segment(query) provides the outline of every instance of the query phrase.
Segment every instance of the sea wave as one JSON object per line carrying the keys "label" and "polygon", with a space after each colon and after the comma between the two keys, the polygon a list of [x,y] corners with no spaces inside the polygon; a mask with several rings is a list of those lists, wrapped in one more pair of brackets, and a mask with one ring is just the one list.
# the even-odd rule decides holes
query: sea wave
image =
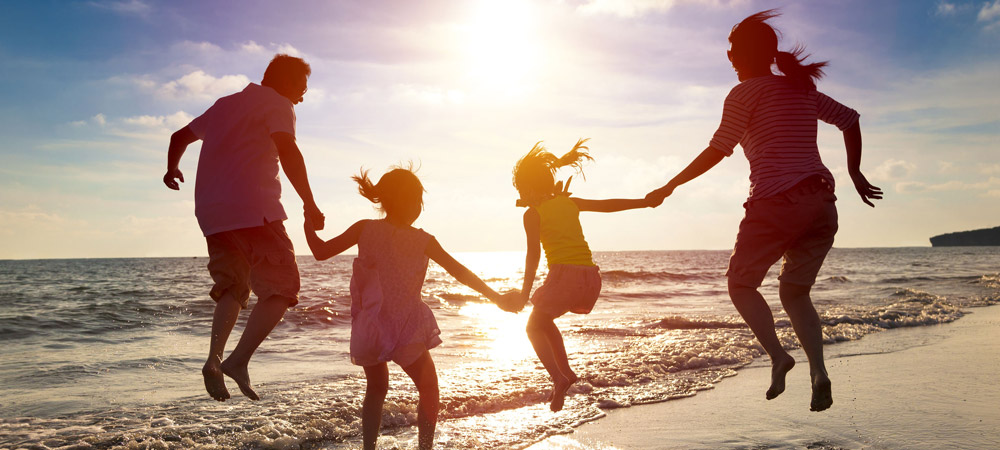
{"label": "sea wave", "polygon": [[621,270],[601,270],[601,276],[602,280],[607,283],[619,283],[642,282],[655,281],[653,282],[672,281],[676,282],[689,281],[697,281],[718,278],[718,275],[702,273],[688,274],[663,271],[645,271],[641,270],[637,271]]}

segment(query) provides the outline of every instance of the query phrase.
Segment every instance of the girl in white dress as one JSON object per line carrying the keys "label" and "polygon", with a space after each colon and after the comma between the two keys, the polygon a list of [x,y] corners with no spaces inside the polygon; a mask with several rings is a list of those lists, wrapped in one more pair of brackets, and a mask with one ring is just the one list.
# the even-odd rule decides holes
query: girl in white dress
{"label": "girl in white dress", "polygon": [[358,256],[354,261],[350,290],[352,322],[350,356],[353,363],[364,367],[367,385],[362,411],[362,432],[364,449],[375,449],[381,420],[382,407],[388,390],[388,360],[397,363],[413,380],[419,392],[418,417],[419,449],[432,448],[439,404],[438,380],[434,364],[428,351],[441,343],[440,332],[431,310],[421,299],[421,290],[429,259],[433,260],[458,280],[505,308],[516,304],[516,294],[500,295],[445,251],[431,234],[411,226],[423,210],[423,185],[410,169],[396,168],[383,175],[377,184],[373,184],[365,171],[353,178],[358,184],[360,194],[378,205],[385,217],[379,220],[361,220],[352,225],[342,234],[326,242],[318,237],[312,223],[305,221],[305,233],[310,249],[317,260],[324,260],[339,254],[354,246],[358,245]]}

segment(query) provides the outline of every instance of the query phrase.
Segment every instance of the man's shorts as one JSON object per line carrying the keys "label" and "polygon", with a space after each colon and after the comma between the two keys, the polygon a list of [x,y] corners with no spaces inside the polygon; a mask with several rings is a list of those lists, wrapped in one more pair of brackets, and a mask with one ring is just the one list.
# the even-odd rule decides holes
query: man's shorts
{"label": "man's shorts", "polygon": [[246,309],[251,289],[257,296],[259,301],[277,297],[285,298],[291,306],[297,305],[300,280],[292,244],[280,220],[260,226],[227,231],[206,236],[209,255],[208,269],[215,283],[209,294],[216,302],[225,295],[231,295]]}
{"label": "man's shorts", "polygon": [[788,190],[774,196],[748,202],[745,206],[746,212],[741,224],[727,274],[731,283],[754,288],[759,287],[769,269],[779,258],[784,257],[779,277],[780,282],[804,286],[812,286],[827,254],[832,247],[838,227],[838,218],[835,202],[836,198],[827,182],[818,175],[802,181]]}

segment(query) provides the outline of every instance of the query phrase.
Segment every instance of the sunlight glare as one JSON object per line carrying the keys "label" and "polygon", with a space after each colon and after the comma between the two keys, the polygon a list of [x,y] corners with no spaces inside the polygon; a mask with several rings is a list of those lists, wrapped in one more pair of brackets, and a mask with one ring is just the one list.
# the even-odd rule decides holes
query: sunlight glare
{"label": "sunlight glare", "polygon": [[529,74],[537,70],[540,59],[539,51],[540,45],[536,31],[536,13],[532,4],[526,0],[481,0],[469,21],[463,28],[470,76],[484,88],[497,90],[506,95],[513,95],[524,93],[530,86]]}
{"label": "sunlight glare", "polygon": [[489,355],[493,362],[499,364],[510,364],[534,357],[533,349],[525,331],[528,315],[524,312],[513,314],[501,311],[493,304],[470,303],[461,307],[458,314],[476,320],[476,332],[487,342]]}

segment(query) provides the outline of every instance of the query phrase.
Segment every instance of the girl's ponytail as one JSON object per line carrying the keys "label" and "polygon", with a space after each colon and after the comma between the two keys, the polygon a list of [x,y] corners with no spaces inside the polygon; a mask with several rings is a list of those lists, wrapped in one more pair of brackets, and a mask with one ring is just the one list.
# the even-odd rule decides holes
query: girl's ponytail
{"label": "girl's ponytail", "polygon": [[380,203],[381,199],[377,192],[376,186],[370,179],[368,175],[368,170],[362,170],[361,174],[352,176],[352,180],[359,184],[358,189],[359,193],[373,203]]}
{"label": "girl's ponytail", "polygon": [[587,151],[590,149],[582,144],[586,143],[590,138],[585,139],[579,139],[578,141],[572,149],[561,157],[549,163],[549,167],[554,171],[558,168],[568,166],[572,167],[583,176],[582,163],[587,160],[594,161]]}
{"label": "girl's ponytail", "polygon": [[824,74],[822,68],[828,65],[827,61],[807,64],[803,64],[804,60],[810,55],[799,57],[804,51],[803,47],[797,45],[788,52],[782,51],[777,52],[775,60],[778,69],[797,86],[803,89],[810,90],[816,90],[816,83]]}

